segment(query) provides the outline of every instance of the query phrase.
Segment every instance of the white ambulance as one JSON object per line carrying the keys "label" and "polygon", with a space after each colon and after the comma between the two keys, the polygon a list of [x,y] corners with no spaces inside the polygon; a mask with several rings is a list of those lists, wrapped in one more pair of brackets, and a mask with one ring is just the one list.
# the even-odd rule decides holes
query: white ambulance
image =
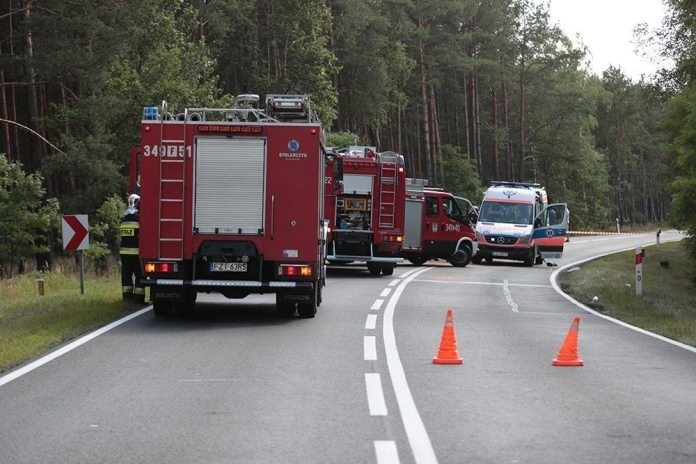
{"label": "white ambulance", "polygon": [[472,262],[478,265],[483,260],[490,264],[495,259],[500,259],[522,261],[527,267],[542,263],[545,259],[550,263],[561,257],[568,228],[569,212],[566,203],[548,204],[548,199],[545,189],[536,183],[494,181],[484,194],[475,228],[478,248]]}

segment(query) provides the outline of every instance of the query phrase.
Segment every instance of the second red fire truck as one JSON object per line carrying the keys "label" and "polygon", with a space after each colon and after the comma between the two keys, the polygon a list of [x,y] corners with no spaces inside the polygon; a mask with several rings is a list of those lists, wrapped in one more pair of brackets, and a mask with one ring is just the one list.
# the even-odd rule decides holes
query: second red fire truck
{"label": "second red fire truck", "polygon": [[371,275],[392,275],[397,263],[402,261],[401,254],[404,231],[404,207],[406,187],[406,176],[403,156],[391,151],[377,152],[375,147],[350,146],[343,149],[332,151],[331,160],[326,164],[325,214],[329,224],[327,251],[328,262],[334,264],[347,264],[353,262],[364,262]]}
{"label": "second red fire truck", "polygon": [[258,95],[241,95],[233,108],[188,108],[177,114],[170,113],[166,105],[145,108],[141,128],[141,145],[131,152],[131,182],[134,188],[138,178],[141,198],[140,254],[144,275],[142,283],[149,288],[155,314],[162,315],[193,308],[198,293],[219,293],[229,298],[243,298],[250,294],[275,293],[278,313],[313,318],[322,300],[322,288],[325,283],[325,257],[326,225],[324,219],[324,195],[325,157],[322,128],[310,106],[307,95],[268,95],[261,109]]}

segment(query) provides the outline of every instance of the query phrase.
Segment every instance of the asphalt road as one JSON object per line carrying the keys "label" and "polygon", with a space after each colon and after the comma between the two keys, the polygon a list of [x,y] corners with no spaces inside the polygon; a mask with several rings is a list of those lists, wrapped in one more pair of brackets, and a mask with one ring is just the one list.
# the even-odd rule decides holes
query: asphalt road
{"label": "asphalt road", "polygon": [[[421,267],[400,265],[392,277],[373,278],[362,267],[331,267],[322,307],[314,320],[276,318],[272,294],[235,301],[215,296],[200,297],[195,317],[156,318],[149,310],[22,375],[0,377],[0,463],[489,463],[696,463],[696,352],[644,334],[585,311],[556,292],[549,279],[558,268],[498,262],[454,268],[440,261]],[[655,236],[573,237],[559,267],[602,253],[654,243]],[[556,367],[551,365],[575,315],[580,315],[578,351],[583,367]],[[460,366],[432,364],[440,347],[447,308],[452,310]],[[671,233],[662,233],[663,242],[677,237]]]}

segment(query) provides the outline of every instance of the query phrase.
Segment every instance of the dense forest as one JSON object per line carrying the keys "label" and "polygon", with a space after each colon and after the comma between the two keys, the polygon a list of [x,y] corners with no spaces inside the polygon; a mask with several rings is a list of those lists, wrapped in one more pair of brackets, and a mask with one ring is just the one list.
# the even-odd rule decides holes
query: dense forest
{"label": "dense forest", "polygon": [[128,153],[138,142],[138,127],[143,108],[167,101],[170,108],[229,105],[238,93],[308,93],[331,141],[368,144],[404,154],[409,174],[477,201],[490,180],[527,180],[544,184],[552,200],[569,203],[575,229],[609,229],[617,222],[626,226],[669,223],[694,235],[696,228],[696,78],[696,6],[693,1],[667,0],[668,14],[659,30],[636,29],[638,40],[657,44],[674,66],[635,82],[613,66],[598,76],[588,70],[586,50],[577,46],[550,20],[547,3],[530,0],[121,0],[0,0],[0,155],[0,271],[0,275],[10,274],[17,260],[53,248],[58,214],[89,213],[96,255],[108,253],[114,241],[110,231],[125,196]]}

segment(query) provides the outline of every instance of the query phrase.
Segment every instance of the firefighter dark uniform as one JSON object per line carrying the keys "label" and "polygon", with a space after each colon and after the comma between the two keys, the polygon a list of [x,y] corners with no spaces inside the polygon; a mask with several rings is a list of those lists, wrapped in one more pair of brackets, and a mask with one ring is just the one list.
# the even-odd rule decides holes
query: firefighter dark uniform
{"label": "firefighter dark uniform", "polygon": [[145,290],[141,283],[142,274],[139,259],[139,196],[133,193],[129,198],[129,205],[121,219],[120,228],[120,238],[121,242],[119,251],[121,262],[121,270],[122,292],[124,300],[133,300],[143,304],[145,300]]}

